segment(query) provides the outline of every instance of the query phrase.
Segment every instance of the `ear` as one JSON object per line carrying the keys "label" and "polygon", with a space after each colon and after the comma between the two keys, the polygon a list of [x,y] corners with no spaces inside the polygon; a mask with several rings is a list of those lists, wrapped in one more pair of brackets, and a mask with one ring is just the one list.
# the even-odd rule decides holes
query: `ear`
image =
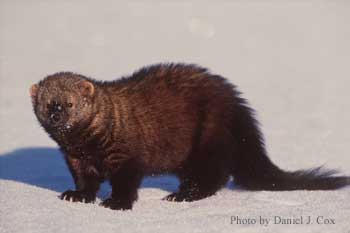
{"label": "ear", "polygon": [[32,101],[36,100],[39,88],[39,85],[37,84],[33,84],[30,88],[30,95],[32,99]]}
{"label": "ear", "polygon": [[95,89],[94,85],[91,82],[84,80],[79,83],[79,89],[83,96],[90,96],[90,97],[94,95]]}

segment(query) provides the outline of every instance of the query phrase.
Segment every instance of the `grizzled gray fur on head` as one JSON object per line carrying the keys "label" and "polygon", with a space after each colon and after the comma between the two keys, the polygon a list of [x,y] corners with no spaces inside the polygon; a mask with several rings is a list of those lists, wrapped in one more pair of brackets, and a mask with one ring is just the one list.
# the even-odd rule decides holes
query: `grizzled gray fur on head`
{"label": "grizzled gray fur on head", "polygon": [[67,132],[78,126],[81,127],[90,123],[93,117],[94,106],[93,105],[93,100],[95,92],[93,84],[84,77],[80,75],[68,72],[61,72],[47,77],[31,87],[31,93],[34,110],[42,126],[55,133]]}

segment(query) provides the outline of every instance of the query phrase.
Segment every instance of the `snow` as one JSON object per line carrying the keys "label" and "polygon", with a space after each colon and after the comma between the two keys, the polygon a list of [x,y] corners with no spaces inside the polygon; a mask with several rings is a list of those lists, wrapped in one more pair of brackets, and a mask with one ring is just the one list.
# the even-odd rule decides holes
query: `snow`
{"label": "snow", "polygon": [[[46,75],[60,71],[73,71],[99,79],[109,80],[132,72],[143,65],[164,61],[194,62],[210,68],[215,72],[227,77],[238,86],[256,110],[266,138],[267,148],[272,160],[283,169],[292,170],[323,165],[341,170],[342,174],[350,175],[349,141],[350,97],[350,72],[349,68],[350,52],[349,3],[344,1],[218,1],[214,2],[156,1],[107,1],[102,5],[97,1],[15,1],[5,0],[0,2],[0,208],[0,233],[65,232],[170,232],[350,232],[350,187],[332,191],[254,192],[239,189],[231,182],[214,196],[194,203],[174,203],[160,200],[178,187],[178,180],[171,176],[149,177],[144,180],[139,191],[139,198],[132,211],[114,211],[101,207],[97,204],[109,196],[110,188],[107,183],[101,187],[96,204],[71,203],[58,198],[61,192],[73,188],[72,180],[56,144],[41,129],[32,111],[29,88]],[[313,224],[273,224],[273,218],[296,219],[312,217]],[[256,224],[238,224],[232,221],[235,217],[245,222],[249,220]],[[260,225],[259,218],[270,218],[268,226]],[[319,215],[323,224],[315,223]]]}

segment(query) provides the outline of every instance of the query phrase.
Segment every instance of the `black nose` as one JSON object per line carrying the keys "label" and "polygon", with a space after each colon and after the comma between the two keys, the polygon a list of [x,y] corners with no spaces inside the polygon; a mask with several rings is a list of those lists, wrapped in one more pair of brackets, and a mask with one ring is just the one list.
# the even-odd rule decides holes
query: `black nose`
{"label": "black nose", "polygon": [[60,115],[58,114],[51,114],[50,118],[51,118],[52,121],[56,123],[60,121]]}

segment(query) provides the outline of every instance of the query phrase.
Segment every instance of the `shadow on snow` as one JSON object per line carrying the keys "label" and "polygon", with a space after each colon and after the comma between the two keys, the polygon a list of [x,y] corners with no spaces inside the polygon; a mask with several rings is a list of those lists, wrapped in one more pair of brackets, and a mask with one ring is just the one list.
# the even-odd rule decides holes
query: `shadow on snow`
{"label": "shadow on snow", "polygon": [[[0,155],[0,179],[11,180],[55,191],[60,193],[68,189],[74,189],[74,184],[69,171],[61,153],[57,148],[41,147],[37,147],[33,148],[26,148],[20,149],[4,154]],[[168,176],[145,177],[140,188],[157,188],[165,191],[172,192],[176,190],[178,185],[178,181],[176,177],[167,175]],[[100,193],[97,196],[106,196],[110,191],[109,185],[102,184]]]}

